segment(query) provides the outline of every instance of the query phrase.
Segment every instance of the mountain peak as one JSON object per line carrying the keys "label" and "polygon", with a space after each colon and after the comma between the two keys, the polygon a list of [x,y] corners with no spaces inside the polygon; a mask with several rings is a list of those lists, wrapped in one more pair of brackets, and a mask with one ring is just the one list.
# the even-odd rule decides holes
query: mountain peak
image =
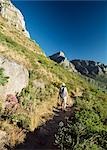
{"label": "mountain peak", "polygon": [[12,4],[10,0],[0,0],[0,15],[7,20],[8,24],[14,26],[17,30],[22,31],[25,36],[30,37],[29,33],[26,29],[24,18],[22,14],[19,9],[18,9]]}
{"label": "mountain peak", "polygon": [[65,57],[65,55],[63,51],[60,51],[58,52],[59,56]]}
{"label": "mountain peak", "polygon": [[61,63],[65,60],[65,56],[64,52],[60,51],[48,57],[51,59],[57,62],[57,63]]}
{"label": "mountain peak", "polygon": [[50,58],[50,59],[62,65],[66,68],[68,68],[74,72],[77,72],[73,64],[69,62],[69,61],[65,55],[63,51],[60,51],[48,57]]}

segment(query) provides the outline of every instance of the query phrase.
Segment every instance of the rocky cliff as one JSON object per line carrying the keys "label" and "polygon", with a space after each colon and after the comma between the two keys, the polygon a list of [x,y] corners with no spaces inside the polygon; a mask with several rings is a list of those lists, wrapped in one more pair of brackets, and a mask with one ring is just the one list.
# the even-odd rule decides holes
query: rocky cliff
{"label": "rocky cliff", "polygon": [[0,0],[0,15],[4,18],[6,19],[9,24],[10,25],[11,25],[15,26],[18,30],[23,32],[27,37],[31,37],[30,36],[27,30],[26,29],[24,18],[21,12],[19,11],[21,10],[19,10],[12,4],[10,0]]}
{"label": "rocky cliff", "polygon": [[58,63],[63,65],[65,67],[70,69],[74,72],[78,72],[84,75],[86,75],[92,77],[98,75],[103,75],[107,74],[107,65],[103,64],[102,63],[89,60],[83,60],[77,59],[69,61],[65,55],[62,51],[60,51],[48,57],[50,58],[50,59]]}
{"label": "rocky cliff", "polygon": [[103,63],[88,60],[82,60],[78,59],[76,60],[72,60],[71,63],[74,64],[75,67],[78,71],[79,72],[84,75],[91,76],[100,75],[107,74],[107,65],[101,64]]}
{"label": "rocky cliff", "polygon": [[48,57],[50,58],[50,59],[58,63],[58,64],[62,64],[64,67],[69,69],[73,71],[73,72],[77,72],[74,65],[70,62],[62,51],[60,51]]}

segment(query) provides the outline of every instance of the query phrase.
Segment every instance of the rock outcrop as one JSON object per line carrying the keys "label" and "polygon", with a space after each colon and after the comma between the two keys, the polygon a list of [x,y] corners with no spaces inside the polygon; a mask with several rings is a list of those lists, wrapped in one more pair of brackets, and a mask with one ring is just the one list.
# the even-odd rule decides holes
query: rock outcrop
{"label": "rock outcrop", "polygon": [[54,54],[48,57],[50,58],[50,59],[58,63],[59,64],[63,65],[64,67],[69,69],[73,71],[73,72],[77,72],[74,65],[70,62],[62,51],[58,51],[60,52]]}
{"label": "rock outcrop", "polygon": [[31,37],[30,36],[27,30],[26,30],[24,18],[22,14],[19,9],[18,9],[12,4],[10,0],[0,0],[0,15],[7,20],[9,24],[14,26],[19,30],[23,32],[27,37]]}
{"label": "rock outcrop", "polygon": [[4,70],[4,72],[5,76],[9,77],[8,82],[7,81],[6,85],[2,86],[1,84],[0,89],[0,97],[5,98],[6,98],[7,93],[8,94],[12,94],[14,95],[16,93],[20,93],[22,89],[26,87],[28,84],[29,79],[29,75],[27,69],[22,65],[16,63],[15,61],[11,60],[8,59],[2,56],[0,56],[0,68],[3,68]]}
{"label": "rock outcrop", "polygon": [[101,63],[93,61],[87,60],[82,60],[78,59],[76,60],[72,60],[71,63],[74,64],[75,67],[78,71],[79,72],[84,75],[90,76],[94,76],[98,75],[107,74],[107,65],[105,65]]}
{"label": "rock outcrop", "polygon": [[78,72],[84,75],[92,77],[98,75],[100,75],[107,74],[107,65],[102,64],[102,63],[89,60],[84,60],[76,59],[71,61],[70,62],[62,51],[60,51],[48,57],[50,58],[50,59],[60,64],[61,64],[66,68],[70,69],[74,72]]}

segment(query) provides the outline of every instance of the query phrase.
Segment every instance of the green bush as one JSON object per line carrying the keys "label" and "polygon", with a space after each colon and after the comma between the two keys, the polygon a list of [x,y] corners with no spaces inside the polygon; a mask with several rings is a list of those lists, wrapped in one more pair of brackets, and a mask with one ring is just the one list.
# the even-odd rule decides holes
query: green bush
{"label": "green bush", "polygon": [[15,123],[20,127],[24,128],[25,129],[29,129],[30,121],[30,119],[28,115],[27,114],[19,113],[17,114],[13,114],[10,118],[13,123]]}
{"label": "green bush", "polygon": [[0,85],[4,85],[3,86],[8,82],[8,78],[10,77],[6,77],[3,72],[5,70],[2,68],[0,68]]}
{"label": "green bush", "polygon": [[63,124],[62,126],[59,125],[58,131],[56,135],[55,134],[56,139],[55,142],[61,149],[62,150],[71,150],[69,149],[76,150],[85,150],[83,149],[90,150],[98,150],[107,149],[107,125],[104,120],[106,120],[107,118],[107,95],[106,95],[102,92],[96,89],[97,90],[89,91],[85,92],[81,98],[77,98],[76,100],[75,107],[75,115],[72,121],[68,120],[66,125]]}

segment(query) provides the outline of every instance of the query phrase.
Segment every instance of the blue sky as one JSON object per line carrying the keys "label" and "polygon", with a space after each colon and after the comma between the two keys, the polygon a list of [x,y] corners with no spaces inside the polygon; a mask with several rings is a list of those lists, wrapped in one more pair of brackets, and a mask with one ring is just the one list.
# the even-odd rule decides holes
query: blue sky
{"label": "blue sky", "polygon": [[31,37],[41,46],[43,50],[48,56],[58,51],[63,51],[70,60],[73,59],[88,59],[102,62],[107,64],[107,2],[105,1],[74,1],[76,2],[70,1],[28,1],[13,0],[13,4],[18,8],[20,9],[23,14],[25,18],[27,28],[30,33]]}

